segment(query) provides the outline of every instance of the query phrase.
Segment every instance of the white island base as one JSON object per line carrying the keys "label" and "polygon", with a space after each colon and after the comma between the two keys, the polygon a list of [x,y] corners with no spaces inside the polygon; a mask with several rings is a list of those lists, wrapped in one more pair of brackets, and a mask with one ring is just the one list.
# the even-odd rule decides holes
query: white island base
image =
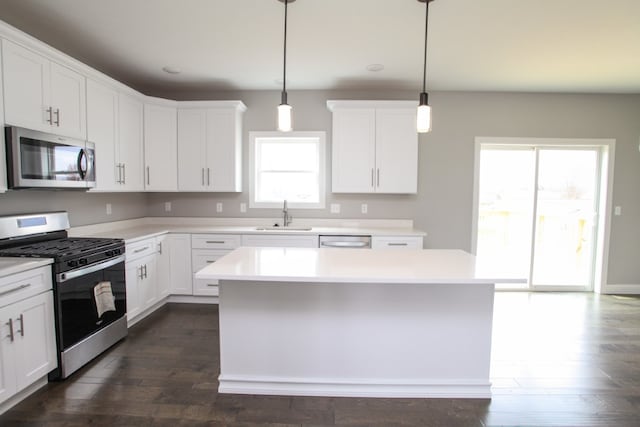
{"label": "white island base", "polygon": [[475,257],[462,251],[397,251],[261,248],[240,248],[199,272],[197,277],[221,280],[219,297],[221,372],[219,379],[219,393],[326,396],[491,398],[489,372],[495,279],[475,277]]}

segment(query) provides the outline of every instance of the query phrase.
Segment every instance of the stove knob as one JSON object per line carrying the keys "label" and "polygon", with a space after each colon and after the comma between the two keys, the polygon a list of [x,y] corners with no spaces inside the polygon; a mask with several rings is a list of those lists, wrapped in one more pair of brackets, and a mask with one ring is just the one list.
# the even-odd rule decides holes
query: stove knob
{"label": "stove knob", "polygon": [[78,264],[79,263],[75,260],[70,260],[72,261],[68,261],[67,264],[70,267],[76,267]]}
{"label": "stove knob", "polygon": [[114,251],[106,251],[105,255],[110,257],[114,255]]}
{"label": "stove knob", "polygon": [[80,266],[81,265],[86,265],[87,263],[87,259],[85,258],[81,259],[79,261]]}

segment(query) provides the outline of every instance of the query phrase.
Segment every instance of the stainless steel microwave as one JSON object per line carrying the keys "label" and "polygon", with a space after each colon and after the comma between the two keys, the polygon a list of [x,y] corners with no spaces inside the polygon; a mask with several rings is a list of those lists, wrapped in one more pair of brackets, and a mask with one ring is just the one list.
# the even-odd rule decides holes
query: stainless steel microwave
{"label": "stainless steel microwave", "polygon": [[5,139],[7,155],[7,175],[9,187],[14,189],[29,188],[84,189],[95,187],[95,147],[93,143],[12,126],[5,128]]}

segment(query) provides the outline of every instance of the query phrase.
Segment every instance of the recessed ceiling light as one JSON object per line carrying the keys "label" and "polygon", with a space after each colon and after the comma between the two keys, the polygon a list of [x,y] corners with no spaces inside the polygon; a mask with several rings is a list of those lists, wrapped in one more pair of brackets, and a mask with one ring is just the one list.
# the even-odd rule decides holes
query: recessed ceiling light
{"label": "recessed ceiling light", "polygon": [[378,72],[383,70],[384,69],[384,65],[382,64],[370,64],[365,68],[369,71],[374,72]]}
{"label": "recessed ceiling light", "polygon": [[177,67],[170,66],[166,66],[162,68],[163,71],[170,74],[177,74],[181,73],[181,69]]}

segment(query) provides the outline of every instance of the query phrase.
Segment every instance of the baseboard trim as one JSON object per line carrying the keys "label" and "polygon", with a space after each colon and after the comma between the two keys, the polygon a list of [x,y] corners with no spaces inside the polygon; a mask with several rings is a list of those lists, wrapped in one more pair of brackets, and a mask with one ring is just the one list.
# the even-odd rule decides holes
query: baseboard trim
{"label": "baseboard trim", "polygon": [[0,415],[4,413],[41,388],[47,385],[48,381],[46,374],[45,376],[39,379],[35,382],[6,400],[0,404]]}
{"label": "baseboard trim", "polygon": [[606,284],[602,289],[600,293],[603,294],[625,294],[629,295],[631,294],[636,295],[640,295],[640,284]]}
{"label": "baseboard trim", "polygon": [[172,303],[182,303],[203,304],[218,304],[218,296],[200,296],[178,295],[170,295],[167,300],[167,302]]}
{"label": "baseboard trim", "polygon": [[440,380],[436,381],[387,383],[364,380],[355,382],[349,382],[313,379],[295,380],[272,378],[267,379],[255,378],[245,378],[232,376],[220,375],[219,380],[219,393],[300,396],[356,397],[399,398],[458,398],[491,399],[491,383],[459,380]]}

